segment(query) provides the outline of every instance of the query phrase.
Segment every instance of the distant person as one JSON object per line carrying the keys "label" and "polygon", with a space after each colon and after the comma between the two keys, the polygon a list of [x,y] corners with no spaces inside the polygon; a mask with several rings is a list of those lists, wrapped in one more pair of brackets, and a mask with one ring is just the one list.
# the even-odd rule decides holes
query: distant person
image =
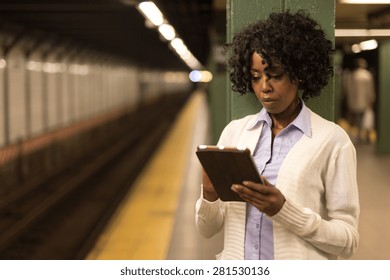
{"label": "distant person", "polygon": [[374,128],[374,121],[373,106],[375,99],[375,86],[373,76],[370,71],[367,70],[367,62],[364,58],[359,58],[354,61],[356,67],[349,76],[346,87],[347,101],[349,113],[349,121],[352,127],[357,129],[356,135],[354,137],[356,141],[366,140],[369,130]]}
{"label": "distant person", "polygon": [[229,146],[245,146],[250,149],[259,172],[266,184],[245,181],[240,184],[233,184],[232,189],[246,202],[225,202],[220,199],[206,173],[204,171],[200,197],[196,204],[196,225],[202,236],[211,237],[224,228],[224,249],[217,259],[334,259],[351,257],[357,249],[359,241],[358,227],[359,203],[356,173],[356,154],[354,146],[346,132],[338,125],[323,118],[309,109],[304,102],[310,98],[319,96],[333,74],[331,55],[333,51],[332,44],[318,24],[305,13],[301,11],[296,13],[284,12],[271,14],[268,19],[252,23],[234,36],[230,47],[232,51],[228,63],[233,90],[242,94],[254,94],[263,107],[259,113],[230,122],[221,134],[218,145]]}

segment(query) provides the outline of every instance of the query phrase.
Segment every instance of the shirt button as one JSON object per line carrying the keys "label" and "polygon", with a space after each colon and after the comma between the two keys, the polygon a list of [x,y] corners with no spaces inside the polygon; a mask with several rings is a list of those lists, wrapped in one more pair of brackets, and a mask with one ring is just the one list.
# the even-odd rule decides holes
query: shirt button
{"label": "shirt button", "polygon": [[256,225],[257,230],[260,226],[259,224],[256,224]]}
{"label": "shirt button", "polygon": [[258,249],[259,247],[257,243],[255,246],[255,249]]}

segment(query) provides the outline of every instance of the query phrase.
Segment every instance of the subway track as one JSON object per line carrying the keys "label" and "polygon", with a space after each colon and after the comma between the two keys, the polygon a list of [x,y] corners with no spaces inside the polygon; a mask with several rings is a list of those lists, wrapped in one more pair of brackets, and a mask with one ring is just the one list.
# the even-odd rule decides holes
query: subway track
{"label": "subway track", "polygon": [[128,192],[131,185],[159,144],[172,124],[174,119],[186,101],[187,96],[180,95],[171,97],[167,97],[154,104],[144,107],[128,121],[125,131],[119,139],[75,162],[46,178],[41,178],[0,201],[0,259],[83,259],[92,247],[94,243],[119,204],[123,196]]}

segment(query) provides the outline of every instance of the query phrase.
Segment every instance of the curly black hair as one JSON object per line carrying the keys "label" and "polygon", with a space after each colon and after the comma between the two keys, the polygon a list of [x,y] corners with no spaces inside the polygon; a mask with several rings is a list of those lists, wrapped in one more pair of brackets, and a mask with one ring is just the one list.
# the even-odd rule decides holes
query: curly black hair
{"label": "curly black hair", "polygon": [[316,21],[310,18],[308,14],[301,10],[293,14],[289,11],[278,13],[271,13],[268,19],[254,22],[233,36],[232,43],[226,45],[227,50],[231,48],[231,55],[228,61],[228,69],[233,91],[241,93],[242,95],[249,91],[253,93],[250,70],[252,54],[257,52],[269,66],[265,69],[266,73],[271,69],[273,64],[278,64],[282,67],[285,74],[293,81],[299,81],[299,90],[302,90],[302,96],[303,100],[320,95],[321,89],[327,85],[329,79],[333,74],[333,67],[331,58],[331,54],[334,52],[331,41],[327,39],[324,32]]}

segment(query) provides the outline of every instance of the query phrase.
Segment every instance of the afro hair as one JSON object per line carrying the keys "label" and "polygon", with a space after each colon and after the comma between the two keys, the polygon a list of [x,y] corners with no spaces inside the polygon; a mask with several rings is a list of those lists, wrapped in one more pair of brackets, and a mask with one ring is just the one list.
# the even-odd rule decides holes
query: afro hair
{"label": "afro hair", "polygon": [[334,52],[331,41],[327,39],[325,34],[317,22],[310,18],[308,14],[303,11],[299,11],[294,14],[288,11],[280,13],[272,13],[268,19],[254,22],[233,36],[232,43],[225,46],[232,51],[228,61],[228,69],[233,91],[243,94],[253,91],[251,84],[251,76],[250,71],[252,54],[256,52],[261,55],[268,65],[266,71],[272,68],[272,64],[279,64],[282,68],[284,72],[290,79],[299,81],[299,88],[302,92],[302,97],[305,101],[311,97],[319,96],[322,88],[326,86],[330,77],[333,75],[333,67],[331,57],[332,53]]}

